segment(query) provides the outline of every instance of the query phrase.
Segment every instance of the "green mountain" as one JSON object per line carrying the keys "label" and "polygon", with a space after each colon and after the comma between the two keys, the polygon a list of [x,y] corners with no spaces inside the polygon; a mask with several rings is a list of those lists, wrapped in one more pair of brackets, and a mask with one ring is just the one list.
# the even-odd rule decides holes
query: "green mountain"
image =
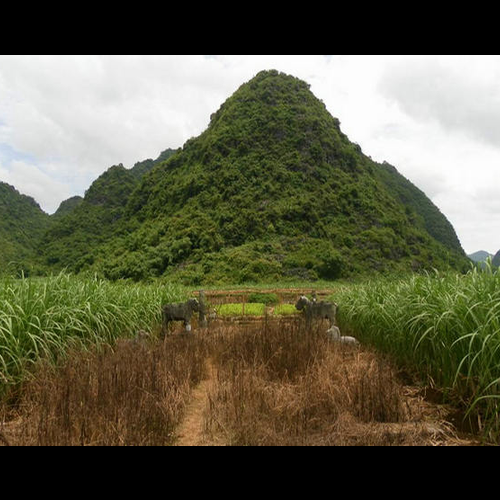
{"label": "green mountain", "polygon": [[63,217],[71,212],[78,206],[83,202],[83,198],[80,196],[74,196],[62,202],[56,212],[51,216],[55,219],[59,219]]}
{"label": "green mountain", "polygon": [[25,272],[27,274],[33,271],[34,256],[38,248],[41,237],[50,226],[51,222],[50,216],[43,211],[33,198],[21,194],[13,187],[0,181],[0,274]]}
{"label": "green mountain", "polygon": [[166,150],[155,160],[149,159],[135,164],[133,168],[127,169],[121,164],[111,167],[96,180],[92,184],[86,192],[84,198],[75,197],[62,203],[58,210],[53,216],[55,222],[42,238],[41,249],[42,262],[47,266],[58,269],[65,268],[77,272],[94,264],[94,250],[100,247],[113,236],[116,228],[124,215],[126,206],[130,195],[138,186],[141,178],[155,166],[173,154],[175,150]]}
{"label": "green mountain", "polygon": [[151,170],[156,165],[165,161],[171,157],[176,151],[176,150],[170,148],[165,150],[160,154],[156,160],[148,159],[141,162],[138,162],[132,167],[131,172],[134,176],[140,179],[145,174]]}
{"label": "green mountain", "polygon": [[212,116],[208,128],[165,161],[159,161],[135,183],[132,173],[119,166],[108,170],[88,191],[82,204],[48,233],[44,246],[47,262],[77,271],[88,268],[112,279],[127,278],[140,279],[163,276],[194,284],[214,282],[241,282],[283,279],[333,279],[361,273],[403,271],[437,268],[462,269],[468,262],[453,228],[436,206],[417,188],[389,165],[374,162],[342,133],[339,122],[311,92],[308,83],[273,70],[262,72],[238,89]]}

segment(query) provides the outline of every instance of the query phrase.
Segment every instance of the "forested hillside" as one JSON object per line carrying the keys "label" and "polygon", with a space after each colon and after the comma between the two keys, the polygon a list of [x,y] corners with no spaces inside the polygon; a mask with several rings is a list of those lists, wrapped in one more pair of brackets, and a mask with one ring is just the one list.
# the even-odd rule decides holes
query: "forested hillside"
{"label": "forested hillside", "polygon": [[41,237],[49,227],[51,223],[50,216],[44,212],[33,198],[21,194],[13,187],[0,181],[0,274],[11,273],[17,274],[22,271],[28,274],[33,271],[34,256]]}
{"label": "forested hillside", "polygon": [[63,227],[51,231],[46,242],[46,255],[51,264],[68,266],[76,271],[91,267],[111,279],[126,278],[141,279],[165,275],[191,283],[234,281],[241,282],[287,278],[310,279],[331,279],[366,272],[414,270],[437,268],[461,268],[467,265],[467,260],[451,224],[423,193],[389,165],[375,163],[342,133],[339,122],[311,92],[307,83],[276,71],[264,71],[242,86],[212,115],[209,127],[166,161],[157,163],[136,186],[129,171],[116,166],[88,191],[85,200]]}
{"label": "forested hillside", "polygon": [[166,150],[155,160],[150,159],[137,163],[132,169],[127,169],[121,164],[110,168],[96,180],[92,184],[86,192],[84,199],[78,198],[67,200],[54,215],[56,221],[42,239],[41,244],[41,251],[42,261],[48,268],[61,269],[65,268],[73,272],[77,272],[92,265],[94,261],[94,250],[107,241],[114,235],[125,212],[125,208],[132,193],[138,186],[141,178],[157,164],[163,161],[173,154],[175,150]]}

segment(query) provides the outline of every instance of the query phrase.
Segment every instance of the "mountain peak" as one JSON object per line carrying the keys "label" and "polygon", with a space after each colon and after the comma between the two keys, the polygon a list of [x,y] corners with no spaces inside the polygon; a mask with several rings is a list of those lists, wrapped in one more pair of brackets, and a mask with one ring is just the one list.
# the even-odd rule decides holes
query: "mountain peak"
{"label": "mountain peak", "polygon": [[[80,248],[86,253],[93,252],[94,256],[89,261],[71,241],[63,243],[55,238],[44,247],[61,253],[60,263],[90,262],[108,278],[144,278],[164,275],[192,284],[222,281],[241,282],[282,279],[331,279],[369,272],[415,270],[427,268],[459,268],[467,261],[452,226],[427,197],[396,170],[372,161],[341,131],[339,120],[331,115],[306,82],[275,70],[264,70],[237,89],[212,116],[208,128],[199,136],[188,140],[179,151],[144,174],[134,187],[131,183],[120,209],[113,217],[100,217],[101,236],[89,250],[88,237]],[[81,241],[84,228],[74,219],[58,234],[73,240],[72,228],[80,227]],[[90,191],[98,194],[96,201],[109,200],[110,191],[100,182]],[[111,173],[123,175],[122,169],[115,169]],[[114,188],[124,188],[123,181]]]}
{"label": "mountain peak", "polygon": [[21,193],[13,186],[7,183],[0,181],[0,203],[5,203],[7,196],[10,196],[22,200],[27,204],[32,206],[33,208],[43,212],[38,202],[32,197]]}
{"label": "mountain peak", "polygon": [[[236,112],[240,115],[246,112],[250,112],[252,116],[255,111],[255,106],[259,105],[265,105],[274,108],[285,105],[291,106],[296,105],[312,104],[313,102],[320,105],[324,108],[323,103],[316,98],[310,90],[310,85],[296,77],[274,70],[265,70],[260,72],[248,82],[242,84],[232,96],[224,102],[218,111],[212,115],[211,123],[217,123],[220,118],[232,118],[231,112]],[[297,107],[296,111],[301,110]]]}

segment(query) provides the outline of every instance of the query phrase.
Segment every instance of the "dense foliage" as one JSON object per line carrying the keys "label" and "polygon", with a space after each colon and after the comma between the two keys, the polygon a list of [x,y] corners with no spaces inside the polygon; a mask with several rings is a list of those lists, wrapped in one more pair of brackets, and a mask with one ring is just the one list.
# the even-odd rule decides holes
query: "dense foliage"
{"label": "dense foliage", "polygon": [[53,219],[59,219],[66,215],[70,213],[83,202],[83,198],[80,196],[74,196],[62,202],[57,210],[53,215]]}
{"label": "dense foliage", "polygon": [[94,250],[112,237],[115,233],[124,214],[129,197],[139,184],[141,177],[159,163],[163,161],[173,154],[174,150],[166,150],[155,160],[147,160],[138,163],[131,169],[127,169],[121,164],[110,168],[95,181],[86,192],[83,199],[74,198],[66,201],[54,215],[55,222],[48,232],[44,235],[41,244],[43,263],[50,268],[60,269],[65,268],[78,272],[93,265],[94,261]]}
{"label": "dense foliage", "polygon": [[0,181],[0,274],[19,274],[23,272],[27,274],[34,271],[33,262],[38,243],[42,235],[50,227],[50,218],[32,198],[21,194],[13,187]]}

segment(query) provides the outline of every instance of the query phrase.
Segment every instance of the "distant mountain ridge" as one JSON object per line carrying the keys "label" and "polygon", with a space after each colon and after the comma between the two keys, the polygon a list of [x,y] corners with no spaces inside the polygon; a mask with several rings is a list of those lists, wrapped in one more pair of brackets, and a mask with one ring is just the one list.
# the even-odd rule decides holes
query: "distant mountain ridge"
{"label": "distant mountain ridge", "polygon": [[500,249],[493,258],[492,261],[492,265],[499,267],[500,267]]}
{"label": "distant mountain ridge", "polygon": [[[128,197],[143,176],[158,163],[169,158],[176,150],[167,149],[155,160],[150,159],[138,162],[129,170],[120,165],[112,167],[95,180],[87,191],[85,197],[75,196],[63,201],[55,213],[50,215],[44,212],[33,198],[19,193],[16,188],[0,181],[0,275],[7,273],[43,273],[59,262],[58,254],[50,255],[51,250],[42,248],[49,241],[60,240],[64,242],[67,235],[71,232],[73,243],[78,247],[80,258],[91,247],[93,241],[101,241],[103,235],[115,221],[121,217],[121,211],[126,204]],[[70,267],[75,270],[74,261]]]}
{"label": "distant mountain ridge", "polygon": [[51,216],[55,219],[61,218],[74,210],[78,206],[83,202],[83,198],[80,196],[74,196],[62,202],[55,213]]}
{"label": "distant mountain ridge", "polygon": [[489,252],[483,250],[479,250],[481,251],[478,251],[468,255],[468,256],[472,261],[477,262],[483,262],[487,260],[489,258],[493,258],[494,256],[495,255],[489,253]]}

